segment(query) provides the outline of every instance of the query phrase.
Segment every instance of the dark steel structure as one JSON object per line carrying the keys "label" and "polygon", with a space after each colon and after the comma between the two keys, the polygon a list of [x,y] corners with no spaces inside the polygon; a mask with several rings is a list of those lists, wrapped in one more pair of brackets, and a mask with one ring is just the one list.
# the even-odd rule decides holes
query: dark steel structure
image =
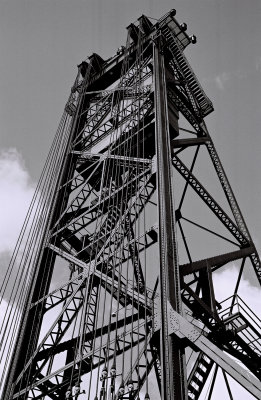
{"label": "dark steel structure", "polygon": [[[228,396],[233,399],[231,377],[255,398],[261,399],[261,337],[260,320],[238,295],[242,273],[253,273],[261,283],[261,267],[259,257],[204,121],[213,108],[184,55],[185,48],[196,41],[195,36],[187,36],[187,24],[179,24],[175,18],[175,9],[153,24],[144,14],[135,24],[129,24],[126,45],[117,50],[117,54],[105,61],[95,53],[78,66],[78,72],[58,130],[1,291],[3,298],[9,298],[1,331],[2,336],[1,359],[3,363],[2,399],[100,399],[160,399],[171,400],[212,398],[219,369],[222,373]],[[235,277],[230,283],[230,298],[222,298],[218,281],[232,271]]]}

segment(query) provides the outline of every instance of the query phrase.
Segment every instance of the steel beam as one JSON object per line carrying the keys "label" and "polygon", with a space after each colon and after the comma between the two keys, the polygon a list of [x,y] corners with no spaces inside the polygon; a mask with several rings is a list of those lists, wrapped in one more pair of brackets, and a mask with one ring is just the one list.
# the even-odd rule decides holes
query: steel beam
{"label": "steel beam", "polygon": [[179,283],[179,274],[177,252],[174,225],[174,216],[172,200],[171,156],[167,104],[167,98],[165,76],[164,57],[161,51],[161,43],[160,38],[154,46],[154,51],[155,105],[156,129],[157,183],[159,219],[159,240],[160,262],[161,321],[161,371],[162,369],[161,391],[162,397],[166,400],[182,400],[187,398],[187,387],[184,364],[184,356],[183,351],[176,340],[168,335],[168,320],[167,301],[170,301],[174,309],[181,313],[181,299]]}
{"label": "steel beam", "polygon": [[246,257],[251,255],[253,251],[253,246],[249,246],[240,250],[212,257],[206,259],[200,260],[185,264],[181,265],[180,264],[180,269],[181,275],[185,276],[186,275],[191,274],[205,268],[209,267],[217,269],[218,266],[222,266],[227,263],[233,261]]}

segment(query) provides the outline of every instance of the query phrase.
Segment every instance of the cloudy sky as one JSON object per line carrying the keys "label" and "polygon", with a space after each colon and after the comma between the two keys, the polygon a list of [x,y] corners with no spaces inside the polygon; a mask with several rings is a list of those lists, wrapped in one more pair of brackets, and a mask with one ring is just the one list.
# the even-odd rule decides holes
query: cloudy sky
{"label": "cloudy sky", "polygon": [[188,23],[188,33],[197,35],[198,43],[188,48],[186,54],[205,91],[213,102],[215,111],[205,119],[238,200],[250,231],[259,249],[261,249],[261,215],[260,211],[261,193],[260,155],[261,147],[261,4],[259,0],[73,0],[0,0],[0,189],[0,262],[5,265],[14,245],[34,188],[39,177],[77,70],[77,65],[89,55],[95,52],[108,59],[126,39],[126,26],[143,14],[157,19],[172,8],[176,8],[178,21]]}

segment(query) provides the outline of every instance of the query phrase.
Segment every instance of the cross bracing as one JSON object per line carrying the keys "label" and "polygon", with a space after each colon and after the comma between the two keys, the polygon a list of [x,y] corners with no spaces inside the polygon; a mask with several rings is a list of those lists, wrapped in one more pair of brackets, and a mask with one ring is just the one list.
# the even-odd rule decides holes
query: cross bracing
{"label": "cross bracing", "polygon": [[[2,399],[164,399],[171,400],[213,398],[220,370],[229,397],[233,398],[233,380],[242,385],[242,393],[261,399],[261,327],[259,318],[240,296],[240,282],[247,271],[260,284],[260,259],[204,120],[213,108],[184,54],[186,47],[196,39],[187,35],[185,24],[179,24],[172,9],[156,23],[142,15],[135,24],[129,24],[126,43],[107,62],[95,53],[80,65],[58,130],[7,274],[1,289],[1,296],[9,299],[1,329]],[[234,272],[228,299],[217,295],[220,273]]]}

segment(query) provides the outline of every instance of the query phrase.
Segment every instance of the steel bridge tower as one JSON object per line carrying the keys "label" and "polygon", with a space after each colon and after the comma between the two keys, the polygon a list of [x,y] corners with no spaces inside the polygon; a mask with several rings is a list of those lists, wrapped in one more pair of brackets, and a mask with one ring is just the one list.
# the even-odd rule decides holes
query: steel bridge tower
{"label": "steel bridge tower", "polygon": [[[187,26],[176,21],[174,9],[153,24],[144,14],[127,28],[127,42],[107,61],[95,53],[79,65],[77,75],[6,277],[2,283],[1,292],[5,313],[1,331],[2,399],[72,399],[76,400],[135,399],[193,400],[213,397],[217,375],[221,374],[228,399],[233,399],[233,381],[237,382],[254,398],[261,399],[261,339],[260,320],[238,295],[242,273],[253,273],[261,283],[260,260],[204,120],[214,109],[184,55],[185,48],[197,38],[186,34]],[[222,298],[218,284],[220,277],[231,271],[235,274],[230,283],[230,298]]]}

